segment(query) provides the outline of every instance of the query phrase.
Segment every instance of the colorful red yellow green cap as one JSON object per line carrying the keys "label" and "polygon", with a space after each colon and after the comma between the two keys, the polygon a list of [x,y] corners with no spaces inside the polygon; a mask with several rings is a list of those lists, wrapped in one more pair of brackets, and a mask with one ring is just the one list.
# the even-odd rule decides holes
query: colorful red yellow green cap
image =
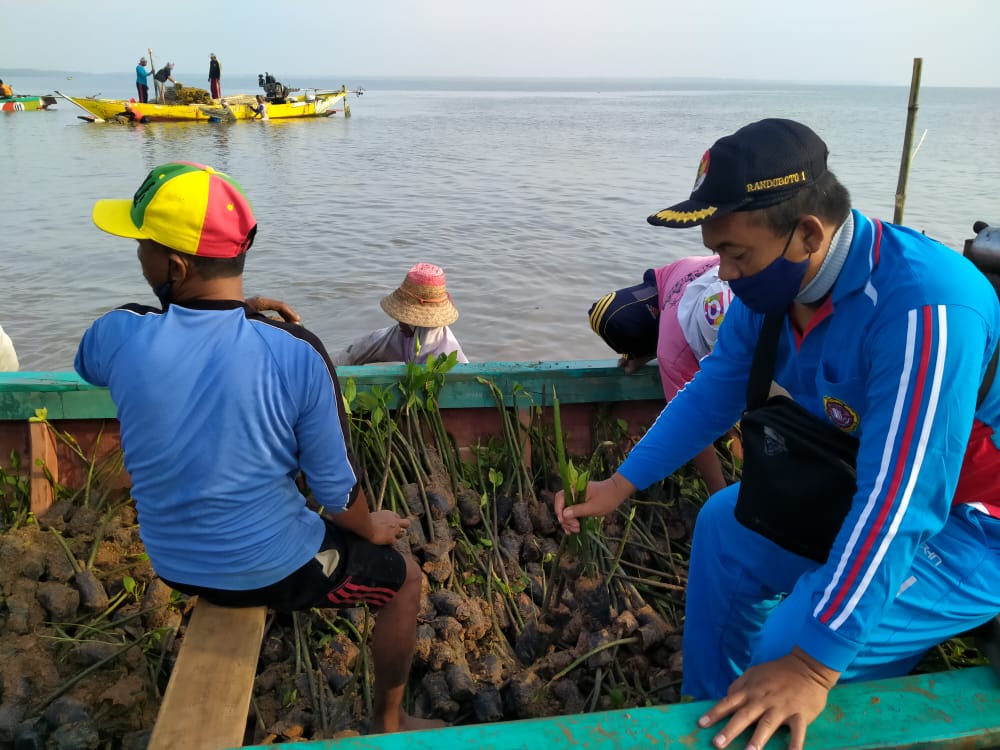
{"label": "colorful red yellow green cap", "polygon": [[131,199],[106,199],[95,202],[92,217],[97,227],[110,234],[136,239],[148,239],[182,253],[213,258],[233,258],[245,252],[252,242],[256,224],[251,207],[240,185],[228,175],[201,164],[182,162],[172,162],[153,168]]}

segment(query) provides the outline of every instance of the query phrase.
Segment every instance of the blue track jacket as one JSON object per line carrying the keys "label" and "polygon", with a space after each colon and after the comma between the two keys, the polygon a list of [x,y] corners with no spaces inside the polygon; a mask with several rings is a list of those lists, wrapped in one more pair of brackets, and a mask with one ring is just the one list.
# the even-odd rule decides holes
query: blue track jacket
{"label": "blue track jacket", "polygon": [[[854,241],[831,294],[802,336],[786,321],[778,349],[774,380],[811,413],[858,437],[857,494],[827,562],[807,575],[813,589],[811,614],[791,641],[831,669],[842,670],[849,665],[903,582],[910,563],[924,541],[938,532],[947,521],[974,417],[996,432],[1000,422],[1000,383],[995,382],[982,406],[976,411],[977,390],[1000,334],[1000,302],[986,278],[962,255],[908,228],[876,222],[854,211]],[[735,299],[721,327],[715,351],[701,361],[701,370],[667,407],[620,468],[620,473],[641,489],[667,476],[741,417],[753,353],[764,317]],[[976,505],[995,516],[998,509]]]}

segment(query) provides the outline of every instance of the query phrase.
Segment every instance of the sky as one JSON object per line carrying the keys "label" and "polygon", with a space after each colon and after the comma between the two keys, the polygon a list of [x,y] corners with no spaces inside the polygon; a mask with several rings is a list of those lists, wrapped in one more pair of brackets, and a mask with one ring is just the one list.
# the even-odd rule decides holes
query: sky
{"label": "sky", "polygon": [[225,74],[255,75],[265,69],[288,75],[422,77],[713,78],[831,83],[910,84],[913,57],[923,57],[922,86],[1000,86],[1000,0],[687,0],[363,0],[169,0],[149,3],[120,0],[9,0],[3,2],[0,78],[6,68],[108,73],[131,69],[150,46],[157,66],[173,60],[178,81],[206,73],[209,52],[217,53]]}

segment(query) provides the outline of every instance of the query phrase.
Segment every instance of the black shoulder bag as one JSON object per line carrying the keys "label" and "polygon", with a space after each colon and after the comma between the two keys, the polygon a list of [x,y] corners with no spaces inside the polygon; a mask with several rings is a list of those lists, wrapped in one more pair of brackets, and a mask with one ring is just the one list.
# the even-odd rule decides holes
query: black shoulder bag
{"label": "black shoulder bag", "polygon": [[781,395],[768,397],[773,376],[778,341],[785,313],[766,315],[754,354],[747,391],[747,408],[741,420],[744,463],[735,516],[740,523],[789,551],[821,563],[826,561],[835,539],[849,511],[856,489],[856,462],[859,440],[821,420],[791,399]]}
{"label": "black shoulder bag", "polygon": [[[741,420],[744,463],[735,516],[740,523],[789,551],[824,564],[850,509],[856,489],[856,461],[859,444],[857,439],[820,419],[786,396],[768,396],[773,376],[778,340],[786,314],[776,312],[765,317],[752,362],[747,391],[747,408]],[[996,375],[1000,350],[996,347],[978,391],[977,408],[982,404]]]}

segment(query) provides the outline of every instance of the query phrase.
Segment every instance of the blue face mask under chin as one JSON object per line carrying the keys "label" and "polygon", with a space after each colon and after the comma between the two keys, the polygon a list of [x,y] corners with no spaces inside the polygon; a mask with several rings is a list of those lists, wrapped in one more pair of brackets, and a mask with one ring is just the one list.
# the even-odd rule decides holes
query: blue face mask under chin
{"label": "blue face mask under chin", "polygon": [[787,239],[781,255],[756,274],[742,278],[729,280],[729,286],[733,293],[750,309],[763,314],[785,311],[800,291],[802,281],[808,269],[809,258],[797,263],[784,258],[795,231],[794,227]]}

